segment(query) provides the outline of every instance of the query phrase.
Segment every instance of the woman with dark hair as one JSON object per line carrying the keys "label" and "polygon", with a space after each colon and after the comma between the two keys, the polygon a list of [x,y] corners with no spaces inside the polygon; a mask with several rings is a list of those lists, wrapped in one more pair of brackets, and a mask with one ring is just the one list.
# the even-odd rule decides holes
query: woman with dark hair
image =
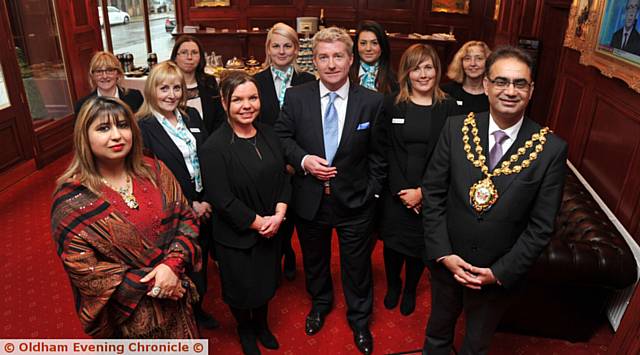
{"label": "woman with dark hair", "polygon": [[75,300],[75,308],[84,330],[88,335],[99,338],[199,338],[191,305],[199,296],[186,271],[201,269],[201,251],[195,240],[198,234],[198,227],[193,212],[171,172],[159,161],[143,157],[142,136],[130,108],[120,100],[106,97],[96,97],[88,100],[82,107],[76,120],[73,137],[74,149],[72,161],[66,170],[58,179],[51,212],[51,227],[58,254],[69,277]]}
{"label": "woman with dark hair", "polygon": [[192,207],[201,225],[198,241],[203,253],[203,266],[201,271],[190,274],[198,289],[200,300],[194,306],[194,311],[198,325],[208,329],[216,328],[219,324],[213,317],[202,309],[202,301],[207,290],[207,264],[210,245],[210,227],[208,223],[211,215],[211,205],[205,201],[198,154],[198,150],[208,135],[197,111],[185,105],[185,81],[182,73],[175,63],[168,60],[155,66],[146,81],[144,91],[146,100],[138,113],[139,123],[142,134],[144,145],[155,157],[164,162],[174,175],[179,183],[183,193]]}
{"label": "woman with dark hair", "polygon": [[215,77],[207,74],[204,71],[206,64],[205,54],[198,39],[189,35],[182,35],[175,42],[171,55],[170,60],[176,63],[182,72],[184,76],[186,84],[186,90],[185,94],[187,106],[195,108],[204,122],[204,125],[208,132],[214,132],[226,119],[225,114],[220,102],[218,85]]}
{"label": "woman with dark hair", "polygon": [[222,102],[229,118],[204,144],[201,151],[203,175],[207,200],[213,205],[213,237],[218,258],[223,299],[229,306],[238,324],[238,332],[244,354],[260,354],[256,340],[269,349],[277,349],[280,345],[267,324],[268,303],[275,293],[279,271],[281,242],[278,234],[278,230],[285,216],[291,188],[285,166],[285,160],[279,138],[271,128],[255,121],[260,111],[260,99],[255,79],[244,72],[231,72],[224,77],[221,83]]}
{"label": "woman with dark hair", "polygon": [[110,52],[101,51],[94,54],[89,65],[89,79],[91,86],[96,89],[88,95],[78,100],[75,105],[75,114],[78,115],[83,104],[90,99],[99,96],[111,97],[118,98],[128,105],[134,113],[138,111],[144,100],[142,95],[137,89],[128,89],[122,88],[119,84],[124,75],[124,72],[118,59]]}
{"label": "woman with dark hair", "polygon": [[489,103],[483,87],[483,81],[485,70],[485,62],[491,53],[489,48],[483,41],[469,41],[464,44],[456,53],[448,68],[447,77],[453,81],[442,84],[442,90],[456,100],[458,106],[457,113],[466,115],[470,112],[484,112],[489,110]]}
{"label": "woman with dark hair", "polygon": [[390,57],[390,48],[388,38],[382,26],[376,22],[368,20],[364,20],[360,25],[355,36],[353,52],[354,56],[350,71],[350,78],[352,82],[358,83],[363,86],[372,90],[377,91],[385,95],[390,95],[398,90],[398,84],[391,68]]}
{"label": "woman with dark hair", "polygon": [[[425,249],[421,213],[422,194],[420,186],[431,155],[445,121],[455,108],[455,103],[447,99],[445,94],[439,89],[441,74],[441,65],[436,51],[430,45],[414,44],[403,53],[399,67],[399,93],[394,97],[389,96],[385,99],[383,123],[380,127],[386,136],[385,140],[390,145],[387,150],[388,172],[388,185],[382,195],[382,203],[381,238],[384,243],[383,253],[387,283],[387,291],[383,303],[388,310],[397,306],[402,291],[401,313],[407,316],[415,310],[416,289],[424,268],[422,258]],[[401,270],[405,263],[405,283],[403,292],[402,287]]]}
{"label": "woman with dark hair", "polygon": [[[264,65],[265,69],[255,75],[259,93],[261,106],[258,121],[273,127],[284,101],[285,92],[287,88],[315,80],[314,76],[308,73],[300,71],[296,63],[299,47],[298,35],[294,29],[283,23],[276,23],[268,32],[265,45],[266,57]],[[280,231],[282,241],[283,265],[284,276],[288,280],[294,280],[296,271],[296,260],[295,253],[291,245],[291,240],[294,228],[294,216],[290,213],[281,226]]]}

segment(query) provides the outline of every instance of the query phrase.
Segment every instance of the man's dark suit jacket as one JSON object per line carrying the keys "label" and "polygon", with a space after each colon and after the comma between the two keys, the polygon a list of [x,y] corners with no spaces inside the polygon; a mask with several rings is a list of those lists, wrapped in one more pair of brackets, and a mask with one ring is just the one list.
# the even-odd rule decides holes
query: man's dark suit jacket
{"label": "man's dark suit jacket", "polygon": [[[461,128],[465,116],[456,116],[448,120],[429,164],[423,185],[423,211],[427,260],[435,260],[446,255],[455,254],[476,267],[490,267],[495,277],[507,288],[511,287],[527,272],[548,242],[554,226],[555,216],[560,204],[565,176],[567,147],[566,143],[553,134],[546,134],[547,141],[543,151],[531,165],[518,174],[494,177],[493,182],[499,194],[499,199],[489,210],[481,214],[475,212],[469,201],[469,190],[472,185],[484,177],[479,168],[474,167],[467,159],[463,148]],[[541,126],[526,117],[515,141],[502,158],[507,159],[535,133]],[[488,137],[489,113],[480,113],[476,118],[484,154],[488,157]],[[476,147],[471,143],[473,152]]]}
{"label": "man's dark suit jacket", "polygon": [[226,114],[222,105],[218,85],[214,76],[204,74],[204,77],[198,80],[198,89],[202,105],[202,119],[207,132],[212,133],[224,122],[226,122]]}
{"label": "man's dark suit jacket", "polygon": [[[258,84],[258,88],[260,96],[261,105],[260,114],[257,120],[270,126],[274,125],[280,113],[280,107],[270,67],[265,69],[254,76]],[[311,81],[315,81],[315,77],[307,72],[297,72],[295,70],[291,80],[291,86],[297,86]]]}
{"label": "man's dark suit jacket", "polygon": [[[202,196],[195,190],[195,184],[191,179],[188,169],[181,152],[169,135],[158,121],[153,115],[142,117],[138,122],[142,135],[145,149],[154,155],[168,167],[177,179],[185,196],[190,202],[194,201],[202,201]],[[196,144],[198,151],[208,135],[206,128],[203,125],[198,112],[191,107],[187,107],[186,112],[182,116],[184,122],[196,140]]]}
{"label": "man's dark suit jacket", "polygon": [[[119,87],[118,88],[118,93],[120,100],[127,104],[134,113],[138,111],[142,104],[144,100],[143,95],[138,90],[134,89],[127,89],[125,90]],[[97,96],[97,89],[90,94],[78,100],[75,105],[74,109],[76,115],[78,115],[83,104],[89,99]]]}
{"label": "man's dark suit jacket", "polygon": [[636,55],[640,55],[640,33],[634,28],[633,28],[625,46],[622,49],[623,31],[623,27],[614,33],[611,41],[610,46],[614,48],[617,48],[622,50]]}
{"label": "man's dark suit jacket", "polygon": [[[383,95],[364,88],[351,82],[344,125],[338,148],[332,165],[338,169],[336,177],[330,180],[331,193],[340,208],[347,210],[363,207],[374,198],[374,194],[379,194],[386,175],[386,165],[381,148],[381,135],[371,133],[380,120],[383,101]],[[288,89],[280,116],[275,125],[275,129],[282,141],[288,163],[297,170],[293,180],[293,205],[298,216],[308,220],[314,219],[320,205],[323,193],[323,183],[310,174],[305,174],[301,166],[302,158],[308,154],[325,158],[319,80]]]}
{"label": "man's dark suit jacket", "polygon": [[[408,159],[408,153],[405,142],[403,130],[404,130],[404,124],[394,124],[393,119],[399,118],[403,119],[406,117],[407,103],[403,103],[395,104],[395,96],[385,96],[383,120],[378,126],[385,131],[386,138],[384,141],[390,145],[384,148],[389,171],[388,176],[390,193],[397,194],[400,190],[410,188],[416,188],[416,185],[412,184],[407,181]],[[438,140],[442,128],[448,116],[458,109],[454,100],[446,99],[433,106],[431,114],[431,120],[428,133],[429,135],[426,151],[429,158],[432,154]]]}

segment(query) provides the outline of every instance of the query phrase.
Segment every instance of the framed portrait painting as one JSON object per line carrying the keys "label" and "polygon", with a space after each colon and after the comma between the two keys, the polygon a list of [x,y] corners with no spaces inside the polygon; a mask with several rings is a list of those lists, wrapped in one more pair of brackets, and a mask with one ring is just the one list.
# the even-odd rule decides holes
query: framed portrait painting
{"label": "framed portrait painting", "polygon": [[230,5],[230,0],[194,0],[196,8],[197,7],[229,7]]}
{"label": "framed portrait painting", "polygon": [[640,15],[640,0],[574,0],[565,37],[564,45],[577,50],[581,52],[580,63],[586,65],[591,65],[599,69],[604,76],[622,79],[633,89],[640,92],[640,27],[637,20]]}
{"label": "framed portrait painting", "polygon": [[459,14],[469,14],[469,6],[470,0],[432,0],[431,9],[432,12],[439,12]]}

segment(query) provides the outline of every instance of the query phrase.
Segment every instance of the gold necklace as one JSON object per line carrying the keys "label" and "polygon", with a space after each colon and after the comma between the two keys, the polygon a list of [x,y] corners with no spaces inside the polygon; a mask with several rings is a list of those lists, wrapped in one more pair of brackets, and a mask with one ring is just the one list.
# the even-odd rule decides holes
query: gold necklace
{"label": "gold necklace", "polygon": [[[539,132],[532,135],[530,139],[525,142],[523,147],[518,148],[516,154],[512,154],[509,159],[504,161],[490,173],[486,162],[486,158],[483,153],[483,149],[481,145],[474,113],[470,112],[464,122],[461,130],[463,134],[462,138],[464,145],[463,149],[467,153],[466,157],[474,166],[480,168],[485,177],[474,184],[470,189],[469,194],[470,202],[476,211],[480,213],[484,212],[490,208],[498,199],[499,195],[497,190],[491,179],[493,176],[516,174],[528,167],[535,161],[544,148],[546,141],[546,135],[551,130],[547,127],[541,128]],[[533,147],[533,151],[529,153],[528,158],[523,160],[519,165],[515,165],[511,168],[511,164],[516,162],[521,157],[525,155],[526,151]],[[469,131],[472,133],[475,146],[475,153],[478,155],[477,160],[471,150],[470,139],[468,135]],[[540,142],[534,146],[534,142]]]}
{"label": "gold necklace", "polygon": [[136,198],[133,194],[133,189],[130,177],[127,174],[126,181],[126,185],[123,187],[116,188],[103,178],[102,177],[102,182],[113,190],[117,192],[122,198],[127,206],[131,209],[138,209],[139,205]]}

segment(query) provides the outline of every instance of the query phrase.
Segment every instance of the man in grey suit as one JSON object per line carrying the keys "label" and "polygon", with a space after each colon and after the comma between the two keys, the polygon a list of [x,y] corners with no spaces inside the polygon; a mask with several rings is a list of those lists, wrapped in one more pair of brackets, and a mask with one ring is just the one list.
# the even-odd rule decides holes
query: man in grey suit
{"label": "man in grey suit", "polygon": [[548,242],[554,226],[554,220],[560,204],[565,176],[567,146],[565,142],[523,115],[533,93],[532,60],[527,54],[513,47],[504,47],[493,52],[487,60],[485,77],[483,83],[490,105],[489,113],[451,117],[445,125],[428,167],[423,186],[423,210],[427,265],[431,272],[432,294],[432,309],[426,332],[424,351],[428,355],[450,354],[456,321],[462,310],[466,316],[466,333],[459,354],[486,354],[498,323],[508,306],[523,278]]}
{"label": "man in grey suit", "polygon": [[372,227],[376,195],[380,192],[386,173],[386,167],[374,127],[378,123],[383,101],[382,95],[349,82],[348,74],[353,58],[351,37],[343,30],[331,27],[317,33],[313,40],[313,58],[320,80],[289,88],[286,92],[283,108],[274,128],[281,138],[288,162],[297,170],[293,178],[293,206],[297,215],[296,226],[302,251],[307,292],[312,296],[312,306],[304,324],[307,335],[314,335],[320,330],[333,304],[333,290],[330,269],[332,230],[336,228],[340,249],[341,273],[347,308],[347,318],[353,331],[355,344],[362,353],[372,353],[373,342],[369,327],[373,298],[371,261]]}

